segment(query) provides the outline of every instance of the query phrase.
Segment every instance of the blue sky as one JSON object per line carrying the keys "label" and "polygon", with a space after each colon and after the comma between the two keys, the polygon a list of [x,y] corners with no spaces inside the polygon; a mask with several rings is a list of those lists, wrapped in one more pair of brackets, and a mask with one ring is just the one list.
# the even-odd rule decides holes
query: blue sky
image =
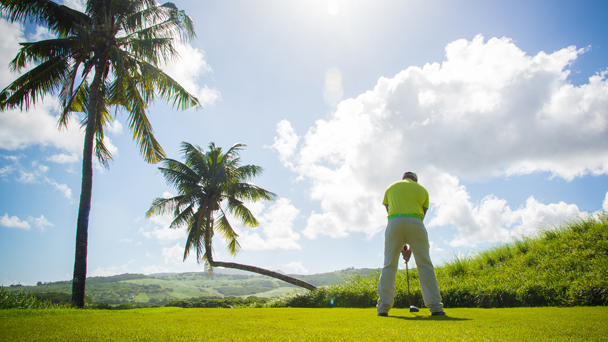
{"label": "blue sky", "polygon": [[[253,182],[279,195],[277,202],[251,204],[262,225],[252,230],[238,226],[242,251],[233,260],[221,239],[214,240],[216,258],[302,274],[326,272],[352,267],[381,267],[385,213],[381,203],[384,188],[408,170],[415,171],[431,196],[431,208],[425,221],[432,244],[432,257],[437,265],[459,254],[465,255],[580,215],[608,209],[608,82],[608,25],[604,18],[608,3],[601,1],[431,1],[284,0],[237,1],[177,1],[195,21],[197,39],[180,47],[181,61],[163,68],[203,101],[204,110],[179,112],[160,102],[151,107],[149,115],[157,136],[169,157],[180,159],[179,146],[182,140],[205,147],[212,141],[226,148],[239,141],[248,145],[242,153],[242,162],[263,166],[266,172]],[[70,279],[73,268],[83,135],[75,120],[66,132],[56,129],[57,101],[51,96],[26,113],[15,111],[0,113],[0,280],[3,285]],[[88,274],[92,276],[132,273],[203,271],[193,260],[182,261],[185,233],[167,228],[170,217],[143,218],[153,198],[176,192],[166,185],[156,166],[144,163],[125,123],[125,113],[118,113],[108,134],[115,158],[108,170],[95,168],[89,236]],[[2,23],[0,63],[6,66],[18,50],[18,42],[47,38],[48,33],[31,25]],[[0,86],[6,87],[15,76],[6,67],[0,70]],[[78,9],[78,0],[65,1]]]}

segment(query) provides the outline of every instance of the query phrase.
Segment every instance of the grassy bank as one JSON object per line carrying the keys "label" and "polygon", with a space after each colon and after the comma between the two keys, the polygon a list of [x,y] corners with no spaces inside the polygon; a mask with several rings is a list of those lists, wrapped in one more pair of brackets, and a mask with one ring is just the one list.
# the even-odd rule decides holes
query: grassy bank
{"label": "grassy bank", "polygon": [[121,311],[85,310],[0,310],[0,341],[223,341],[417,341],[421,340],[498,341],[596,341],[605,340],[608,333],[608,307],[579,308],[450,309],[447,316],[430,316],[426,310],[417,314],[411,314],[404,309],[391,311],[390,317],[377,317],[374,309],[194,309],[162,308]]}
{"label": "grassy bank", "polygon": [[[456,257],[450,262],[435,269],[446,307],[483,307],[587,306],[608,305],[608,214],[604,213],[593,217],[581,218],[558,227],[544,230],[537,235],[494,247],[467,257]],[[304,291],[274,300],[268,305],[272,307],[333,307],[359,307],[373,307],[377,298],[376,288],[380,271],[369,277],[356,276],[343,283],[323,287],[313,293]],[[395,307],[407,307],[411,304],[423,307],[416,269],[410,271],[410,288],[412,296],[408,299],[405,270],[398,273]]]}

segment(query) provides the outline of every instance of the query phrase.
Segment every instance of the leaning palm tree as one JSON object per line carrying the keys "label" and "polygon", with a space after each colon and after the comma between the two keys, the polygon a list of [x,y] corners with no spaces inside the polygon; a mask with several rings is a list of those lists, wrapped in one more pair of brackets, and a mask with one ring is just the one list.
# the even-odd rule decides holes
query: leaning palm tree
{"label": "leaning palm tree", "polygon": [[153,0],[87,0],[85,13],[48,0],[0,0],[0,13],[11,21],[29,20],[50,30],[57,38],[33,42],[21,43],[21,49],[9,66],[14,71],[21,71],[33,65],[0,93],[0,111],[11,109],[27,110],[46,95],[58,95],[62,109],[59,117],[59,128],[66,128],[74,112],[84,112],[82,123],[85,128],[82,183],[77,223],[76,244],[72,299],[74,305],[84,307],[88,237],[88,223],[91,206],[93,168],[93,152],[100,163],[106,167],[112,156],[104,144],[104,129],[113,119],[110,113],[111,106],[128,112],[127,123],[146,161],[152,163],[160,161],[166,155],[155,137],[146,113],[149,104],[157,97],[163,98],[182,109],[199,106],[199,101],[157,66],[162,62],[170,62],[178,57],[175,47],[176,39],[188,40],[194,37],[193,23],[189,17],[172,3],[159,5]]}
{"label": "leaning palm tree", "polygon": [[220,233],[227,243],[227,249],[232,256],[236,255],[241,248],[237,240],[238,235],[233,229],[228,219],[229,214],[242,222],[244,226],[255,227],[260,223],[245,205],[245,201],[254,202],[262,200],[274,200],[275,194],[247,181],[262,173],[262,168],[255,165],[240,165],[239,151],[246,145],[239,143],[235,144],[225,153],[212,142],[206,152],[201,147],[182,142],[182,149],[185,159],[184,163],[168,158],[163,161],[163,167],[159,168],[167,183],[177,189],[178,195],[170,198],[155,198],[145,216],[172,214],[174,218],[169,228],[186,227],[187,237],[184,253],[184,261],[188,257],[191,251],[195,251],[198,264],[203,262],[207,271],[212,272],[214,267],[233,268],[257,273],[273,277],[314,291],[315,286],[304,281],[276,272],[254,266],[228,262],[214,261],[212,243],[215,232]]}

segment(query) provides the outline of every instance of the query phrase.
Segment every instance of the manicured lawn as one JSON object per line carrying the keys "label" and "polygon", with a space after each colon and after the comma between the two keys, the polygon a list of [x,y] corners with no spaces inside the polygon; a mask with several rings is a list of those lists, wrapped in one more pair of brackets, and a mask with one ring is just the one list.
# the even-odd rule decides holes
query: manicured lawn
{"label": "manicured lawn", "polygon": [[579,307],[573,308],[451,309],[447,309],[448,316],[430,316],[426,309],[417,314],[409,313],[407,309],[392,309],[389,317],[377,317],[374,309],[301,309],[293,308],[271,309],[196,309],[162,308],[116,311],[94,310],[0,310],[0,341],[245,341],[249,340],[270,341],[478,341],[598,341],[608,340],[608,307]]}

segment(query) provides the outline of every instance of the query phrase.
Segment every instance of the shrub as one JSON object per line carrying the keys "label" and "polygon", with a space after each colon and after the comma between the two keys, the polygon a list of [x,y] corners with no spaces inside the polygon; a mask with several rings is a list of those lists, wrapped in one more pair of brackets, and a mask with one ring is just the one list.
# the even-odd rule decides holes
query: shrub
{"label": "shrub", "polygon": [[65,308],[69,307],[69,304],[55,304],[50,301],[39,300],[31,294],[29,294],[22,292],[10,292],[2,287],[0,285],[0,309],[34,309]]}

